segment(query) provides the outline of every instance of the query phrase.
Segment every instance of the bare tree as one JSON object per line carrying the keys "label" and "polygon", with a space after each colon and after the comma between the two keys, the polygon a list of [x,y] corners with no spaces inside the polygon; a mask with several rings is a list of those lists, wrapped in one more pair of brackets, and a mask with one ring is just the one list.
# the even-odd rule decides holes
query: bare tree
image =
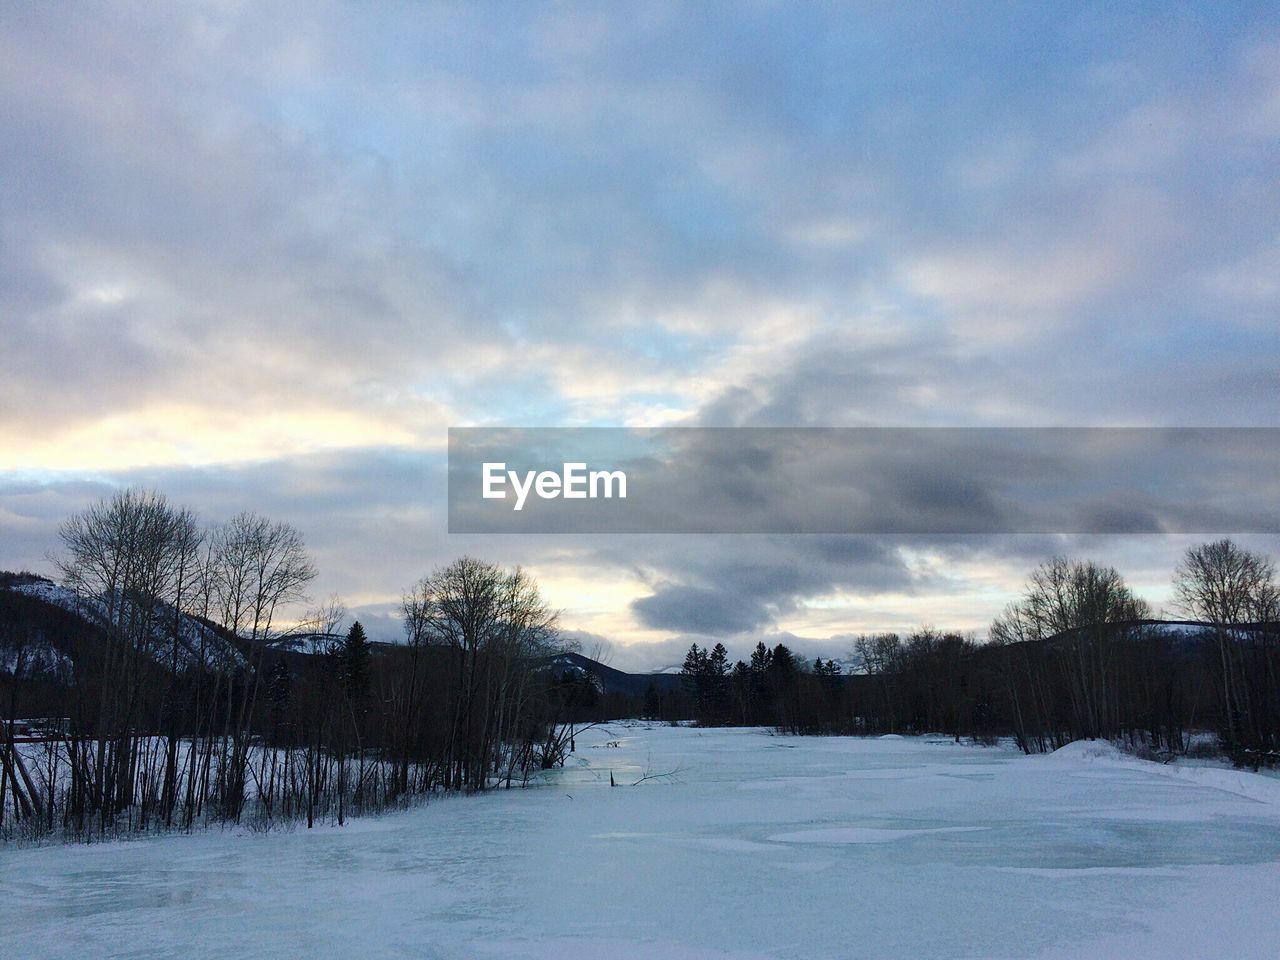
{"label": "bare tree", "polygon": [[[445,648],[453,691],[448,738],[444,758],[446,784],[454,789],[483,790],[491,773],[501,770],[501,753],[519,739],[518,728],[526,719],[529,672],[538,659],[550,653],[556,641],[556,615],[548,609],[532,580],[520,570],[507,571],[493,564],[467,556],[437,570],[419,582],[405,599],[404,610],[410,638]],[[505,778],[509,783],[512,765],[508,763]]]}
{"label": "bare tree", "polygon": [[101,656],[101,674],[92,758],[93,772],[80,808],[81,815],[96,811],[103,830],[114,815],[132,805],[139,745],[135,733],[144,668],[161,642],[162,631],[157,628],[167,606],[177,605],[194,522],[190,513],[176,509],[161,493],[129,489],[117,492],[68,519],[59,530],[66,556],[58,563],[64,582],[78,593],[87,616],[103,627],[105,638]]}
{"label": "bare tree", "polygon": [[227,727],[224,742],[221,791],[225,814],[236,820],[243,805],[248,771],[251,720],[262,688],[264,655],[275,629],[277,614],[282,606],[305,599],[305,587],[316,577],[316,570],[306,552],[301,534],[288,523],[274,522],[254,513],[245,511],[215,530],[213,587],[222,626],[230,635],[245,640],[246,671],[236,697],[227,701]]}
{"label": "bare tree", "polygon": [[[1115,569],[1090,562],[1055,556],[1031,573],[1022,601],[1012,605],[992,624],[990,635],[995,642],[1010,649],[1004,663],[1005,682],[1010,694],[1019,740],[1024,749],[1044,749],[1046,739],[1054,747],[1074,737],[1118,736],[1126,721],[1123,673],[1128,664],[1127,647],[1138,622],[1149,616],[1148,604],[1135,596]],[[1065,689],[1067,702],[1061,710],[1051,700],[1051,690]]]}
{"label": "bare tree", "polygon": [[[1243,549],[1227,538],[1188,549],[1174,576],[1174,598],[1179,608],[1193,618],[1212,625],[1218,648],[1224,716],[1224,735],[1229,751],[1244,746],[1256,746],[1260,740],[1270,739],[1258,726],[1259,713],[1253,705],[1244,647],[1235,629],[1249,622],[1274,623],[1277,607],[1277,592],[1274,563],[1268,557]],[[1267,656],[1264,664],[1274,671],[1272,658]],[[1269,635],[1263,630],[1264,644]]]}
{"label": "bare tree", "polygon": [[[12,829],[3,816],[11,809],[25,830],[53,829],[57,811],[68,836],[239,821],[247,810],[251,827],[268,826],[278,817],[344,818],[347,810],[377,810],[412,793],[482,790],[498,783],[524,782],[564,731],[571,751],[574,726],[563,724],[569,708],[548,666],[561,649],[553,613],[528,574],[466,557],[425,577],[403,599],[407,645],[372,643],[354,626],[343,641],[337,632],[347,613],[335,598],[300,624],[290,624],[290,606],[303,600],[316,571],[295,528],[248,512],[208,529],[159,493],[125,489],[89,507],[63,524],[62,580],[75,591],[83,634],[67,641],[68,670],[42,673],[40,694],[28,695],[33,615],[20,591],[0,593],[0,648],[13,652],[6,721],[0,725],[0,834]],[[14,743],[19,708],[37,697],[52,697],[60,717],[41,768],[32,777]],[[37,617],[46,604],[31,598]]]}

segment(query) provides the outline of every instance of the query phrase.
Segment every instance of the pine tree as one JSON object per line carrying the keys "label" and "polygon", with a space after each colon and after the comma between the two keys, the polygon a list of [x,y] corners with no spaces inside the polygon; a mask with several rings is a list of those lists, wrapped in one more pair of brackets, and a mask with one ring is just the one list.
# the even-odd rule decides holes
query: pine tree
{"label": "pine tree", "polygon": [[661,711],[661,698],[657,689],[651,680],[646,690],[644,701],[644,716],[648,719],[659,719]]}
{"label": "pine tree", "polygon": [[772,658],[772,654],[763,642],[759,642],[752,654],[749,667],[753,675],[763,677],[767,672],[770,666]]}
{"label": "pine tree", "polygon": [[273,724],[278,728],[287,720],[292,702],[292,676],[284,656],[278,656],[273,664],[268,681],[268,696]]}
{"label": "pine tree", "polygon": [[367,697],[371,678],[371,654],[369,642],[361,624],[357,620],[352,626],[343,642],[340,655],[342,676],[347,696],[358,711],[363,705]]}
{"label": "pine tree", "polygon": [[710,659],[706,650],[693,643],[687,653],[681,672],[684,687],[691,693],[694,703],[695,718],[700,722],[706,718],[710,692]]}
{"label": "pine tree", "polygon": [[797,707],[796,700],[798,667],[793,653],[783,644],[779,643],[770,653],[768,671],[768,686],[774,699],[778,727],[790,732],[797,732]]}
{"label": "pine tree", "polygon": [[729,660],[727,650],[719,641],[712,650],[707,661],[709,707],[714,714],[717,721],[722,721],[728,712],[729,698]]}
{"label": "pine tree", "polygon": [[737,722],[747,724],[754,722],[754,697],[753,680],[751,670],[745,662],[739,659],[734,666],[730,681]]}
{"label": "pine tree", "polygon": [[841,677],[842,673],[841,666],[832,658],[824,662],[818,657],[814,664],[814,672],[825,698],[827,707],[831,711],[835,711],[839,704],[842,687]]}
{"label": "pine tree", "polygon": [[772,700],[772,691],[770,682],[772,659],[772,653],[763,642],[759,642],[752,654],[748,668],[751,682],[752,723],[764,723],[768,713],[768,707]]}
{"label": "pine tree", "polygon": [[695,641],[690,647],[683,664],[681,673],[682,677],[690,679],[700,676],[704,671],[707,655],[705,651],[699,648]]}

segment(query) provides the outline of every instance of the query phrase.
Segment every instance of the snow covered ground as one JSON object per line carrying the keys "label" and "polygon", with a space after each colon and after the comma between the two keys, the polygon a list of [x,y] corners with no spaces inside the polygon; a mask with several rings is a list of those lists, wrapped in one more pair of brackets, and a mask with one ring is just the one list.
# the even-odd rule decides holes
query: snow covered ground
{"label": "snow covered ground", "polygon": [[[537,789],[439,801],[409,812],[332,828],[262,835],[215,833],[90,846],[0,850],[0,946],[5,957],[450,958],[605,958],[663,960],[976,957],[1275,958],[1280,949],[1280,780],[1203,767],[1183,770],[1121,758],[1104,744],[1075,744],[1047,758],[920,739],[779,738],[757,730],[718,731],[616,724],[584,734],[569,765]],[[630,786],[644,773],[678,775]]]}

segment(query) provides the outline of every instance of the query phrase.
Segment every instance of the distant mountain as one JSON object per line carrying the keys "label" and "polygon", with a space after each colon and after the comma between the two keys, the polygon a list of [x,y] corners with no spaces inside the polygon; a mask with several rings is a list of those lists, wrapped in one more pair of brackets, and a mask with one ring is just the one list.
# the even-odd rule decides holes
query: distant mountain
{"label": "distant mountain", "polygon": [[680,676],[667,673],[643,674],[632,674],[617,670],[591,658],[575,652],[567,652],[548,658],[547,665],[549,669],[576,671],[591,677],[600,691],[606,694],[620,694],[634,696],[643,696],[651,684],[661,693],[678,690],[681,684]]}
{"label": "distant mountain", "polygon": [[[16,664],[18,637],[23,647],[24,670],[68,670],[87,644],[102,643],[107,624],[108,605],[104,597],[85,597],[38,575],[0,572],[0,620],[11,629],[0,632],[0,668],[12,673]],[[209,622],[176,610],[172,605],[158,603],[152,613],[153,625],[146,651],[155,662],[168,666],[176,652],[179,667],[244,664],[245,644]]]}
{"label": "distant mountain", "polygon": [[[107,607],[102,598],[84,598],[46,578],[31,574],[0,571],[0,672],[12,673],[17,664],[16,637],[22,636],[24,672],[38,671],[53,679],[69,680],[75,659],[90,645],[102,643]],[[162,604],[153,612],[156,626],[149,650],[154,661],[167,666],[174,653],[173,635],[177,633],[179,666],[188,667],[203,663],[210,667],[244,663],[252,648],[245,639],[231,636],[215,625]],[[573,651],[546,658],[545,669],[587,675],[602,693],[642,697],[651,685],[661,694],[681,689],[681,666],[673,664],[654,673],[627,673]],[[1144,620],[1118,626],[1158,628],[1172,634],[1190,646],[1212,630],[1211,625],[1192,621]],[[268,649],[277,650],[290,659],[309,656],[309,652],[339,637],[293,634],[273,639]],[[853,678],[862,673],[861,662],[851,657],[834,659],[844,675]],[[1263,628],[1246,623],[1232,629],[1241,639]],[[1042,641],[1052,645],[1069,639],[1065,634]]]}
{"label": "distant mountain", "polygon": [[[70,681],[75,661],[105,640],[106,605],[102,598],[84,598],[44,577],[0,571],[0,672],[12,673],[17,665],[18,644],[21,637],[24,675],[36,672],[62,682]],[[191,667],[203,662],[209,667],[244,663],[251,648],[243,638],[231,637],[215,625],[161,604],[155,612],[156,630],[148,649],[154,662],[167,666],[174,652],[173,637],[177,626],[179,667]],[[679,673],[633,674],[617,670],[582,654],[567,652],[548,658],[545,667],[555,671],[573,671],[589,677],[601,693],[643,696],[652,683],[660,693],[680,688]],[[289,634],[273,639],[269,647],[286,655],[290,661],[340,637],[308,634]]]}

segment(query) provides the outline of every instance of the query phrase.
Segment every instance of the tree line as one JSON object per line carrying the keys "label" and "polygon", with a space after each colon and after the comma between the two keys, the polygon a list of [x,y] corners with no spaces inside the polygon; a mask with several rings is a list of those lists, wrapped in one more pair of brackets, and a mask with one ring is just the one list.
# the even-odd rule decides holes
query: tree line
{"label": "tree line", "polygon": [[[78,625],[30,614],[31,597],[0,590],[0,644],[13,668],[0,674],[7,712],[0,752],[0,830],[9,836],[60,832],[69,837],[103,836],[123,831],[191,828],[207,824],[342,821],[351,814],[405,804],[417,795],[523,784],[536,771],[562,762],[571,742],[575,696],[544,667],[548,657],[564,649],[555,617],[526,572],[464,557],[423,577],[403,595],[404,644],[372,644],[358,622],[343,630],[346,612],[335,599],[296,623],[284,613],[304,602],[317,570],[294,527],[248,512],[210,527],[160,493],[129,489],[97,503],[62,524],[59,581],[74,594]],[[18,737],[17,720],[28,715],[56,718],[35,736]]]}
{"label": "tree line", "polygon": [[824,663],[819,657],[809,669],[784,643],[771,648],[760,642],[747,661],[739,660],[730,667],[727,649],[720,642],[708,650],[692,644],[681,669],[682,683],[694,716],[702,723],[710,725],[770,725],[789,733],[813,732],[822,726],[824,708],[839,690],[840,668],[833,662]]}
{"label": "tree line", "polygon": [[1109,738],[1166,756],[1188,750],[1192,731],[1212,731],[1223,754],[1244,765],[1275,764],[1280,758],[1280,595],[1272,560],[1226,539],[1189,548],[1173,575],[1173,599],[1185,623],[1154,621],[1148,603],[1138,598],[1115,569],[1085,560],[1053,558],[1032,571],[1021,598],[995,618],[985,644],[961,633],[922,628],[907,635],[884,633],[857,637],[851,653],[860,670],[845,676],[833,661],[805,664],[786,647],[758,644],[749,662],[730,663],[724,646],[690,648],[682,670],[689,712],[702,724],[765,724],[796,733],[939,733],[989,742],[1007,735],[1028,753],[1051,750],[1078,738]]}
{"label": "tree line", "polygon": [[[249,512],[210,526],[157,492],[126,489],[65,521],[58,578],[75,605],[69,613],[19,590],[0,589],[0,835],[86,837],[223,823],[342,822],[352,814],[406,804],[419,795],[525,784],[535,772],[564,762],[578,723],[626,715],[733,725],[768,725],[789,733],[938,733],[984,741],[1009,736],[1026,752],[1048,751],[1079,737],[1120,739],[1159,754],[1186,751],[1193,731],[1212,731],[1225,754],[1254,767],[1280,760],[1280,593],[1272,560],[1225,539],[1188,549],[1173,577],[1173,598],[1187,624],[1160,623],[1115,569],[1088,561],[1054,557],[1032,572],[1021,597],[996,617],[984,644],[965,634],[931,629],[859,636],[850,652],[861,668],[849,676],[833,661],[806,662],[784,644],[758,644],[748,659],[731,663],[725,646],[690,646],[676,695],[651,687],[643,697],[605,694],[581,671],[550,668],[564,649],[555,618],[526,572],[464,557],[421,578],[402,594],[403,644],[374,644],[335,600],[297,621],[286,613],[304,603],[317,570],[295,528]],[[18,735],[23,717],[48,717],[42,729]]]}

